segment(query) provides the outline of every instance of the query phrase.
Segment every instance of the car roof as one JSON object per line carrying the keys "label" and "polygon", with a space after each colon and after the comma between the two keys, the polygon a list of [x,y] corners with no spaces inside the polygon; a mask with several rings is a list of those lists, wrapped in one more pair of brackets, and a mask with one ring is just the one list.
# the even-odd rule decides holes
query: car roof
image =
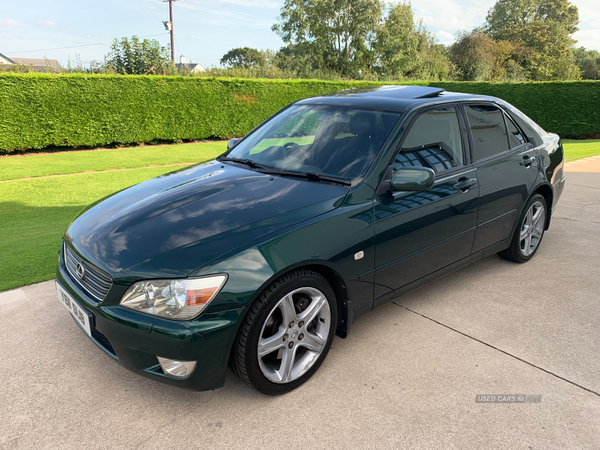
{"label": "car roof", "polygon": [[387,85],[380,86],[367,86],[347,89],[322,96],[308,98],[299,101],[295,104],[311,104],[349,106],[390,109],[408,111],[425,105],[461,101],[497,101],[496,97],[449,92],[441,88],[425,86]]}

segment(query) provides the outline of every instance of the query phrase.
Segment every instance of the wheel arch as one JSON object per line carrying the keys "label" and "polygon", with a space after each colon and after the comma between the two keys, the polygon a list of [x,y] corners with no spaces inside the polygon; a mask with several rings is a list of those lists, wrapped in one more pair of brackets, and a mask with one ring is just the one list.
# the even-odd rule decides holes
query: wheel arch
{"label": "wheel arch", "polygon": [[547,212],[547,218],[544,230],[548,230],[550,224],[552,207],[553,201],[553,191],[551,185],[548,183],[543,183],[534,190],[532,192],[527,200],[528,201],[533,195],[538,194],[542,195],[546,202],[547,209],[546,214]]}
{"label": "wheel arch", "polygon": [[343,338],[348,336],[352,318],[352,310],[348,292],[347,286],[342,276],[334,269],[326,265],[318,264],[309,264],[295,268],[302,268],[314,271],[324,277],[333,289],[335,294],[338,312],[338,316],[336,328],[336,335]]}
{"label": "wheel arch", "polygon": [[305,261],[287,267],[274,274],[266,280],[249,300],[247,303],[248,310],[265,289],[279,278],[299,269],[305,269],[313,271],[325,278],[332,288],[335,294],[338,313],[338,317],[336,327],[336,335],[343,338],[347,338],[353,319],[353,315],[352,304],[345,279],[339,272],[329,264],[321,261]]}

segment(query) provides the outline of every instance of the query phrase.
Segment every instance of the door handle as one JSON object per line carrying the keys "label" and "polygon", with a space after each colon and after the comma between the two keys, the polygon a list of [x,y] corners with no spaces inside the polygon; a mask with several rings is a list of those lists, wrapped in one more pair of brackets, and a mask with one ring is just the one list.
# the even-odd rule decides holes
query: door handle
{"label": "door handle", "polygon": [[526,155],[526,156],[522,157],[524,158],[518,163],[522,166],[528,167],[533,164],[536,160],[536,157],[530,157]]}
{"label": "door handle", "polygon": [[464,178],[460,178],[457,183],[453,185],[454,190],[459,190],[463,192],[467,192],[472,186],[476,185],[478,179],[474,178],[469,178],[471,179]]}

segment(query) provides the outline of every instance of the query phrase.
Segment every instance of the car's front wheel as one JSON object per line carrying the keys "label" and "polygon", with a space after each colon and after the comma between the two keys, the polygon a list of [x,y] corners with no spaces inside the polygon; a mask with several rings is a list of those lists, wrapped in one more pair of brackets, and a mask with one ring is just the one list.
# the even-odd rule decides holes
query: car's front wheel
{"label": "car's front wheel", "polygon": [[529,200],[526,205],[520,218],[509,248],[497,254],[504,259],[520,263],[529,261],[534,255],[538,249],[543,237],[547,218],[547,205],[543,196],[539,194],[535,194]]}
{"label": "car's front wheel", "polygon": [[234,371],[243,381],[263,393],[270,395],[278,395],[291,391],[305,382],[315,373],[327,355],[334,336],[337,319],[337,305],[333,289],[322,276],[311,270],[300,269],[285,275],[273,282],[260,296],[252,306],[241,328],[232,353],[231,364]]}

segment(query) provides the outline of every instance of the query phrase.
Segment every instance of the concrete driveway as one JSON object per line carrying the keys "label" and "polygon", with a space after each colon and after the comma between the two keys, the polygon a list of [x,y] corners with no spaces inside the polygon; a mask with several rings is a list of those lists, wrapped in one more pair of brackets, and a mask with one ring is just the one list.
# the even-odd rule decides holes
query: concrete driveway
{"label": "concrete driveway", "polygon": [[[360,448],[505,449],[600,448],[600,163],[599,159],[570,164],[565,191],[537,256],[526,265],[516,265],[491,256],[357,320],[347,340],[336,338],[329,356],[317,374],[303,387],[283,397],[271,398],[255,393],[230,374],[224,388],[210,392],[190,392],[160,384],[123,370],[86,338],[65,309],[58,303],[52,281],[0,294],[0,449],[104,449],[277,448],[305,449]],[[542,396],[539,403],[476,403],[477,394],[521,394]]]}

